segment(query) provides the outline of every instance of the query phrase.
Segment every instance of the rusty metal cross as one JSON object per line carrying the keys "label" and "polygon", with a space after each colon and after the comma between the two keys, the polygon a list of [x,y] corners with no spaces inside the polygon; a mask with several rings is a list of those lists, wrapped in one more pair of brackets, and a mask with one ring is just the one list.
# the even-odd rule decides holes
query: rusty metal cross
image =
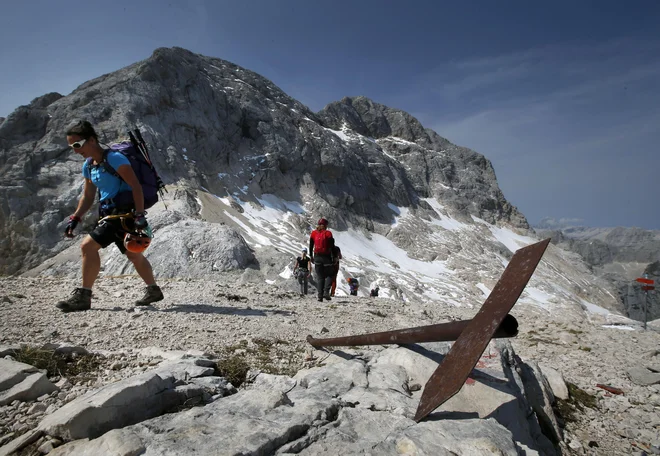
{"label": "rusty metal cross", "polygon": [[343,337],[319,339],[308,336],[306,341],[316,348],[324,346],[346,346],[392,344],[405,344],[438,341],[456,341],[448,353],[425,385],[415,417],[417,423],[457,393],[461,388],[492,338],[513,337],[517,334],[518,323],[514,317],[508,314],[520,296],[540,261],[550,241],[546,239],[516,251],[501,277],[476,315],[470,320],[461,321],[383,332]]}

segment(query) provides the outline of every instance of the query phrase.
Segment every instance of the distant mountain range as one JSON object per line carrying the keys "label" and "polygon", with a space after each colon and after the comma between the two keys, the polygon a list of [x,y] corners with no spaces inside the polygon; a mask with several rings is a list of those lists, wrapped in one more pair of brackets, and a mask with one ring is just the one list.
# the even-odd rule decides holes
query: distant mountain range
{"label": "distant mountain range", "polygon": [[[635,280],[647,273],[651,279],[660,280],[660,230],[648,230],[632,227],[598,228],[579,226],[572,224],[580,221],[561,219],[545,219],[532,228],[540,237],[551,237],[554,244],[562,248],[579,254],[592,268],[595,274],[613,282],[618,288],[620,297],[630,317],[639,320],[643,319],[643,303],[646,297]],[[660,304],[656,294],[652,292],[650,301],[652,305],[649,311],[649,319],[660,319]]]}

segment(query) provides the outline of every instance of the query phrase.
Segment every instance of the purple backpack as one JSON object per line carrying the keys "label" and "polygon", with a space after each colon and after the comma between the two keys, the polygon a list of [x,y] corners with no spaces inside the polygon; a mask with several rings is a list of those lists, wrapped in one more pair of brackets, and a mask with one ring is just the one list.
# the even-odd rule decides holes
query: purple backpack
{"label": "purple backpack", "polygon": [[[109,173],[123,181],[121,177],[117,172],[107,161],[106,156],[108,152],[113,151],[121,153],[128,159],[135,174],[142,187],[144,198],[144,208],[147,209],[153,206],[158,200],[158,193],[164,186],[153,165],[148,159],[148,151],[141,135],[129,133],[131,141],[125,141],[111,145],[109,150],[105,150],[103,160],[100,165]],[[133,200],[132,191],[123,191],[116,195],[113,199],[114,204],[118,207],[122,207],[133,205]],[[92,159],[88,157],[87,162],[88,168],[92,163]],[[136,136],[139,138],[140,142],[136,141]],[[140,130],[135,130],[138,134]]]}

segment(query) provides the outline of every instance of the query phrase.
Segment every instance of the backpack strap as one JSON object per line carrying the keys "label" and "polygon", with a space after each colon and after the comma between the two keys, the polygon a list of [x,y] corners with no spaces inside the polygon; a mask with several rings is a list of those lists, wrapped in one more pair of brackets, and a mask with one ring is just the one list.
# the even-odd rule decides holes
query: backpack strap
{"label": "backpack strap", "polygon": [[105,149],[104,152],[101,163],[96,165],[93,165],[93,160],[90,156],[86,160],[86,164],[88,171],[91,166],[100,166],[107,172],[123,181],[123,178],[119,174],[109,163],[107,159],[107,156],[111,149]]}
{"label": "backpack strap", "polygon": [[123,182],[125,182],[124,180],[119,174],[109,163],[107,159],[107,156],[111,149],[105,149],[104,152],[101,164],[99,165],[101,166],[109,173],[114,176],[118,178]]}
{"label": "backpack strap", "polygon": [[[102,167],[105,171],[121,180],[123,182],[125,182],[123,178],[119,174],[109,163],[107,159],[107,156],[111,149],[105,149],[103,155],[101,163],[97,164],[98,165],[93,165],[93,159],[90,157],[86,159],[86,165],[89,172],[90,167],[93,166]],[[97,194],[100,203],[101,201],[101,196],[100,189],[97,188]],[[99,211],[101,211],[101,206],[99,206]],[[90,178],[91,176],[91,170],[90,172]]]}

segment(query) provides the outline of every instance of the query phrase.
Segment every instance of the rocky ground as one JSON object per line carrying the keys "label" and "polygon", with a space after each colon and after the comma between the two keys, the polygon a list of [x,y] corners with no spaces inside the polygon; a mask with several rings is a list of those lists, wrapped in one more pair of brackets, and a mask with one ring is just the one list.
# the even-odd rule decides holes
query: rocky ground
{"label": "rocky ground", "polygon": [[[404,303],[388,299],[344,296],[320,304],[313,296],[299,296],[292,281],[289,290],[266,284],[242,283],[240,275],[227,274],[222,281],[171,280],[160,283],[167,298],[152,308],[134,308],[131,303],[140,296],[142,283],[133,276],[100,279],[95,287],[92,311],[64,315],[53,305],[60,299],[66,298],[76,283],[65,279],[26,279],[8,278],[0,280],[0,345],[23,343],[40,346],[45,344],[66,342],[103,355],[87,359],[74,374],[62,375],[59,392],[44,396],[34,403],[16,402],[0,407],[0,444],[31,429],[42,417],[89,390],[141,372],[160,361],[156,347],[167,350],[194,350],[207,353],[223,362],[228,374],[244,375],[247,366],[273,373],[290,374],[317,361],[324,354],[313,350],[305,341],[305,336],[327,337],[388,330],[471,318],[478,309],[463,307],[445,307],[435,303]],[[565,424],[564,454],[660,454],[660,376],[652,372],[660,370],[660,334],[655,330],[644,331],[638,326],[628,331],[622,326],[604,327],[605,318],[595,314],[578,321],[534,307],[518,305],[513,312],[520,324],[520,335],[511,341],[515,351],[525,361],[535,360],[543,367],[550,367],[560,372],[569,384],[572,400],[559,403],[557,410]],[[612,394],[597,384],[620,389],[623,394]]]}

